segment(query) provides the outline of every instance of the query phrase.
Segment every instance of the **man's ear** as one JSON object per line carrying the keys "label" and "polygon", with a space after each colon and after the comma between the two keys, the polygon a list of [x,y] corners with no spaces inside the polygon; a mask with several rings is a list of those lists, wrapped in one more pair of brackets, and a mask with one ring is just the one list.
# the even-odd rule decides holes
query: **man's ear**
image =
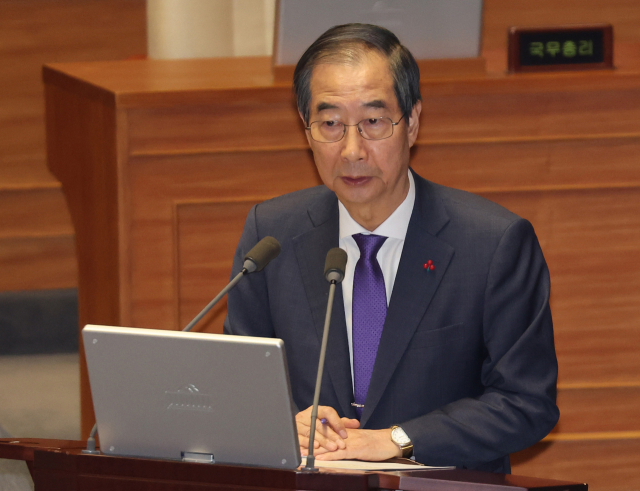
{"label": "man's ear", "polygon": [[[303,123],[304,128],[308,127],[304,117],[300,111],[298,111],[299,116],[301,119]],[[307,139],[309,145],[311,146],[310,132],[309,131],[305,129],[305,135]]]}
{"label": "man's ear", "polygon": [[419,119],[421,112],[422,107],[422,103],[419,99],[413,107],[410,115],[407,122],[408,126],[408,138],[409,146],[412,147],[417,139],[419,127]]}

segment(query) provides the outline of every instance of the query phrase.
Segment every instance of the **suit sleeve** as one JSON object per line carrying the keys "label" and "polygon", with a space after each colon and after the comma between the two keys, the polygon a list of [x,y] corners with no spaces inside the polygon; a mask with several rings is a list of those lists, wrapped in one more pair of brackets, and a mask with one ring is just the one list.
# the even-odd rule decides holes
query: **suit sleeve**
{"label": "suit sleeve", "polygon": [[[224,334],[265,337],[274,337],[274,330],[269,314],[269,300],[264,271],[252,273],[250,277],[239,282],[234,289],[229,292],[227,300],[228,313],[224,323]],[[246,253],[262,238],[258,232],[256,217],[257,205],[252,208],[247,217],[242,235],[235,253],[231,277],[232,278],[242,269]]]}
{"label": "suit sleeve", "polygon": [[495,250],[491,262],[484,296],[483,331],[485,356],[481,371],[483,392],[479,397],[460,399],[426,415],[400,424],[413,441],[415,458],[424,464],[482,468],[479,464],[502,460],[510,453],[526,448],[546,436],[558,420],[559,414],[556,404],[557,363],[554,346],[552,322],[549,304],[550,287],[549,272],[531,224],[527,220],[517,219],[506,229]]}

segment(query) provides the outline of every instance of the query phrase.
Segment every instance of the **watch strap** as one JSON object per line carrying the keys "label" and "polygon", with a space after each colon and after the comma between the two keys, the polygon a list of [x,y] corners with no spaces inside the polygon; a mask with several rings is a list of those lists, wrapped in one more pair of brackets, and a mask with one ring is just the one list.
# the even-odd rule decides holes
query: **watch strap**
{"label": "watch strap", "polygon": [[[413,456],[413,444],[409,439],[409,443],[400,443],[396,441],[392,438],[395,444],[399,446],[402,452],[402,458],[409,458]],[[396,428],[400,428],[404,432],[399,425],[395,425],[391,427],[392,433]]]}

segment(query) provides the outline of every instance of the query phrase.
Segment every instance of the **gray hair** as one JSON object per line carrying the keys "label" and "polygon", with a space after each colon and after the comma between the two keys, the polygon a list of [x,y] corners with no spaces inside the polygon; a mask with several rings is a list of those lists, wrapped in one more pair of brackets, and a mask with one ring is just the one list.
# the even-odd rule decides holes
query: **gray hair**
{"label": "gray hair", "polygon": [[332,27],[319,37],[305,52],[297,63],[294,73],[294,92],[296,96],[298,108],[306,123],[309,124],[311,95],[310,88],[311,77],[314,67],[322,63],[339,63],[356,64],[371,50],[376,51],[387,59],[394,83],[394,91],[403,117],[408,117],[416,103],[421,97],[419,84],[420,74],[416,61],[410,52],[391,31],[376,25],[354,23]]}

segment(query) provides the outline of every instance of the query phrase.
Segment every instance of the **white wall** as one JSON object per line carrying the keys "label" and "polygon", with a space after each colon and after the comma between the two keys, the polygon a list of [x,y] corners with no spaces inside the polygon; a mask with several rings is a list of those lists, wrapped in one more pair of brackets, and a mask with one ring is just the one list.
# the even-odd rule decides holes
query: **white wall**
{"label": "white wall", "polygon": [[238,56],[263,56],[272,54],[275,13],[275,0],[147,0],[147,17],[148,57],[152,59],[165,59]]}

